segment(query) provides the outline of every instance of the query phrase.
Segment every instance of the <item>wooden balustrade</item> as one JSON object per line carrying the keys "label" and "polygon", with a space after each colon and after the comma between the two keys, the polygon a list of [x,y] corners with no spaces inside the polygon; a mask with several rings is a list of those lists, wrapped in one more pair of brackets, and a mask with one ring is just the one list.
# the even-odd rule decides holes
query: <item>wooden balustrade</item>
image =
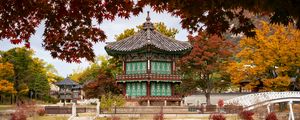
{"label": "wooden balustrade", "polygon": [[117,75],[116,78],[118,80],[146,80],[144,79],[151,80],[174,80],[179,81],[181,80],[181,76],[180,75],[170,74],[149,74],[145,73],[147,74],[129,74]]}
{"label": "wooden balustrade", "polygon": [[126,99],[130,99],[145,100],[170,100],[179,101],[183,98],[180,96],[176,96],[178,95],[174,96],[145,96],[133,97],[129,97]]}

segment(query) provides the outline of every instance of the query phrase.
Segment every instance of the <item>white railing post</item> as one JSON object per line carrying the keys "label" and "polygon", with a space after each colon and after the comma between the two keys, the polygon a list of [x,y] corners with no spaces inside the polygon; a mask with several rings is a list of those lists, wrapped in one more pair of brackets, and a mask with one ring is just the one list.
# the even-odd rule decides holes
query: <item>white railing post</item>
{"label": "white railing post", "polygon": [[98,101],[100,100],[97,101],[96,110],[96,115],[97,117],[100,113],[100,104],[102,104]]}
{"label": "white railing post", "polygon": [[290,108],[289,116],[289,120],[295,120],[294,117],[294,115],[292,105],[293,102],[291,101],[289,101],[289,110]]}
{"label": "white railing post", "polygon": [[272,112],[270,110],[270,104],[268,104],[267,107],[268,113]]}
{"label": "white railing post", "polygon": [[76,107],[75,103],[73,103],[72,108],[72,116],[74,116],[75,118],[76,114]]}

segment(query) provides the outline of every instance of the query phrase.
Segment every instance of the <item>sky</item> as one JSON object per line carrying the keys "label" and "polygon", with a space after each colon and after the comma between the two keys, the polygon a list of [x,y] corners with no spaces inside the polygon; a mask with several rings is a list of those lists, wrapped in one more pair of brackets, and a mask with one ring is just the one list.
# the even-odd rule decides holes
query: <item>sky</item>
{"label": "sky", "polygon": [[[147,12],[145,11],[150,11],[150,14],[151,22],[155,23],[156,22],[164,22],[168,28],[175,28],[179,30],[179,32],[175,37],[176,40],[179,40],[186,41],[188,33],[187,30],[182,30],[180,22],[180,18],[175,17],[170,14],[165,12],[161,13],[156,13],[151,10],[150,7],[146,7],[143,11],[145,12],[141,13],[137,16],[132,16],[128,19],[118,18],[113,21],[105,21],[99,25],[102,30],[104,30],[105,34],[107,35],[107,39],[103,42],[101,42],[94,44],[93,49],[96,56],[103,55],[107,55],[106,50],[105,52],[104,46],[106,45],[105,42],[109,42],[115,41],[114,36],[119,34],[121,33],[126,29],[130,28],[134,28],[138,25],[140,25],[146,21]],[[63,77],[66,77],[71,74],[75,71],[82,70],[87,67],[89,66],[90,62],[84,60],[80,63],[68,63],[59,59],[55,59],[51,56],[49,51],[47,51],[42,47],[43,35],[45,27],[43,23],[38,26],[38,27],[35,34],[31,36],[30,40],[31,48],[35,51],[35,55],[34,56],[44,60],[46,62],[50,64],[53,64],[54,66],[57,70],[59,75]],[[9,40],[3,39],[5,40],[0,40],[0,50],[5,51],[15,47],[20,47],[24,46],[24,44],[14,45],[9,42]]]}

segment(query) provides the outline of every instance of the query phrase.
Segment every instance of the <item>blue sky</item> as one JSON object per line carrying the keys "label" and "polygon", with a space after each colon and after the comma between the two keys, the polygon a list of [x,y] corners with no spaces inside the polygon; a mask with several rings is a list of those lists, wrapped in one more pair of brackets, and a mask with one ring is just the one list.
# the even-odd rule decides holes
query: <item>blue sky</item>
{"label": "blue sky", "polygon": [[[115,34],[116,35],[122,33],[125,29],[130,28],[135,28],[135,26],[140,25],[146,21],[146,15],[147,17],[146,11],[150,11],[150,14],[151,22],[163,22],[169,27],[175,28],[179,30],[179,32],[176,36],[175,39],[179,40],[183,40],[186,41],[187,39],[188,32],[187,31],[182,29],[181,26],[180,22],[180,18],[179,18],[172,16],[168,13],[161,13],[159,14],[154,12],[148,7],[144,9],[144,13],[139,14],[139,16],[132,16],[128,19],[117,18],[115,21],[105,21],[99,25],[101,29],[105,30],[104,31],[107,36],[106,42],[116,41],[114,39]],[[67,62],[52,58],[52,57],[49,52],[45,50],[42,46],[44,28],[44,24],[41,24],[37,29],[36,33],[30,38],[31,46],[31,47],[35,52],[35,57],[38,57],[46,62],[54,65],[57,70],[59,75],[65,77],[70,74],[75,70],[81,70],[89,66],[89,62],[84,60],[79,64],[77,63],[67,63]],[[104,49],[105,44],[104,42],[100,42],[96,44],[94,44],[93,49],[95,53],[97,56],[102,55],[107,55],[107,54]],[[18,45],[14,45],[9,42],[9,40],[1,40],[0,43],[0,50],[7,50],[16,47],[21,46],[25,46],[22,44]]]}

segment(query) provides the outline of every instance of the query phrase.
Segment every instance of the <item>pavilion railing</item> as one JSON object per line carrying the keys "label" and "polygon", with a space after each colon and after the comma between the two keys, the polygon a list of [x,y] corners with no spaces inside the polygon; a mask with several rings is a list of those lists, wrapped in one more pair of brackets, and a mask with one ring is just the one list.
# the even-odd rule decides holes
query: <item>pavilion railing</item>
{"label": "pavilion railing", "polygon": [[156,80],[177,80],[177,81],[181,80],[181,76],[180,75],[172,74],[149,74],[145,73],[147,74],[129,74],[117,75],[116,78],[118,80],[141,80],[145,79]]}

